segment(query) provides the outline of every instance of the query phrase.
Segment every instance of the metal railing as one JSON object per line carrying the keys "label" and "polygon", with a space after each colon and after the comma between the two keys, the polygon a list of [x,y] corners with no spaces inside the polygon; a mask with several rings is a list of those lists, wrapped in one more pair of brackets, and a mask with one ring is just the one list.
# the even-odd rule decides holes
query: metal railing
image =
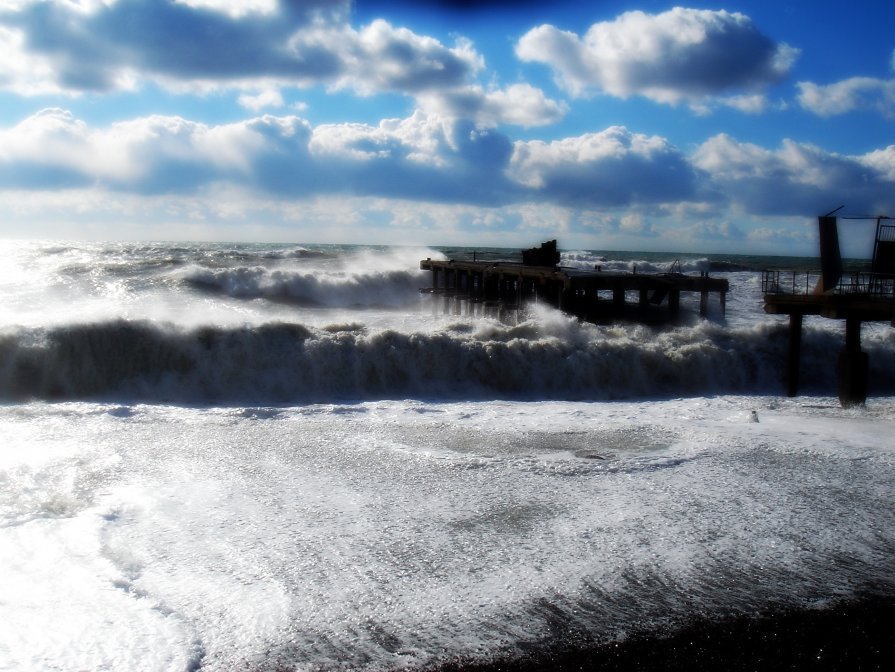
{"label": "metal railing", "polygon": [[[895,275],[869,272],[853,272],[844,274],[833,290],[834,294],[864,296],[878,300],[895,301]],[[767,295],[782,295],[803,296],[814,294],[821,275],[819,271],[765,270],[762,274],[762,294]]]}

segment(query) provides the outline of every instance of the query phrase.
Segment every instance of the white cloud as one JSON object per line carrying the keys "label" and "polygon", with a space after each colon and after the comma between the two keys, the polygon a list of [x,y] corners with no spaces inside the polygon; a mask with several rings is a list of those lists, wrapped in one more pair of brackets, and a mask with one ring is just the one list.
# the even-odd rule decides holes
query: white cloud
{"label": "white cloud", "polygon": [[416,97],[422,109],[429,113],[449,118],[457,118],[473,120],[479,127],[489,128],[502,124],[512,124],[528,128],[555,123],[561,120],[568,110],[567,105],[547,98],[542,90],[527,84],[516,84],[503,89],[487,91],[479,86],[469,86],[461,88],[429,92]]}
{"label": "white cloud", "polygon": [[798,99],[802,107],[824,117],[839,115],[855,111],[873,111],[887,118],[895,118],[895,80],[884,80],[867,77],[855,77],[827,85],[819,85],[809,82],[801,82],[797,84],[799,91]]}
{"label": "white cloud", "polygon": [[775,43],[759,31],[746,15],[722,11],[697,10],[678,7],[655,16],[638,11],[626,12],[613,21],[594,24],[583,37],[550,25],[542,25],[528,32],[517,44],[516,53],[524,61],[545,63],[552,68],[560,84],[573,95],[580,96],[596,91],[622,98],[641,95],[661,103],[697,102],[733,91],[750,91],[763,88],[778,81],[786,75],[798,52],[788,45]]}
{"label": "white cloud", "polygon": [[0,133],[0,188],[16,187],[37,189],[95,184],[112,189],[147,193],[188,191],[218,180],[253,181],[269,158],[286,151],[294,162],[299,162],[311,131],[306,123],[295,117],[263,117],[239,123],[211,127],[177,117],[152,116],[114,124],[106,129],[92,129],[66,111],[54,108],[45,110]]}
{"label": "white cloud", "polygon": [[592,133],[547,143],[540,141],[516,142],[508,173],[511,178],[549,199],[574,204],[618,206],[636,202],[645,203],[685,200],[694,195],[697,177],[684,156],[664,138],[633,133],[622,127],[612,127],[600,133]]}
{"label": "white cloud", "polygon": [[719,104],[733,108],[747,114],[760,114],[766,111],[769,105],[768,101],[765,95],[761,94],[750,94],[721,98],[718,100]]}
{"label": "white cloud", "polygon": [[312,194],[346,193],[437,202],[496,203],[515,189],[503,173],[513,149],[509,140],[498,133],[416,112],[410,118],[385,120],[377,126],[358,124],[323,124],[315,130],[298,117],[267,115],[237,123],[212,126],[175,117],[151,116],[94,129],[64,110],[48,109],[13,127],[0,132],[0,190],[66,188],[96,185],[111,190],[138,193],[196,193],[212,184],[229,183],[257,192],[302,198]]}
{"label": "white cloud", "polygon": [[890,145],[883,149],[873,151],[859,158],[862,163],[876,171],[886,179],[895,184],[895,145]]}
{"label": "white cloud", "polygon": [[59,93],[62,89],[54,80],[54,71],[52,61],[47,57],[29,53],[25,47],[25,36],[22,30],[6,28],[0,25],[0,52],[4,55],[0,66],[0,88],[25,96]]}
{"label": "white cloud", "polygon": [[325,85],[353,90],[365,95],[385,91],[411,94],[438,88],[464,86],[484,65],[481,57],[467,40],[459,39],[453,47],[379,19],[357,31],[347,23],[348,0],[309,0],[299,3],[256,0],[246,3],[229,0],[189,0],[153,3],[140,0],[90,3],[90,10],[63,2],[29,2],[0,14],[0,44],[10,56],[0,60],[0,87],[21,93],[111,91],[150,81],[175,90],[226,88],[257,89],[259,80],[271,87]]}
{"label": "white cloud", "polygon": [[353,123],[337,124],[324,124],[315,128],[309,147],[313,155],[323,157],[336,157],[362,161],[377,159],[396,159],[405,158],[409,161],[432,166],[446,166],[453,149],[451,139],[451,126],[444,119],[418,111],[406,119],[385,119],[377,126]]}
{"label": "white cloud", "polygon": [[284,101],[280,91],[273,89],[267,89],[255,95],[245,94],[240,95],[238,99],[239,104],[243,107],[257,112],[258,111],[265,108],[278,108],[284,106]]}
{"label": "white cloud", "polygon": [[379,18],[359,31],[346,26],[336,30],[315,28],[302,31],[292,38],[291,46],[299,53],[309,44],[317,47],[328,45],[341,64],[341,71],[334,84],[335,88],[351,88],[363,94],[369,94],[381,91],[417,92],[461,83],[484,67],[483,60],[469,41],[460,39],[454,48],[446,47],[433,38],[416,34],[405,28],[398,28]]}
{"label": "white cloud", "polygon": [[619,220],[619,231],[627,234],[650,235],[656,235],[651,223],[647,221],[641,213],[629,213],[622,216]]}
{"label": "white cloud", "polygon": [[868,212],[895,211],[895,183],[892,179],[895,168],[895,152],[885,150],[861,156],[849,156],[828,152],[814,145],[784,140],[779,149],[771,150],[748,143],[742,143],[726,135],[718,135],[705,142],[692,157],[693,164],[710,175],[712,183],[731,202],[744,211],[758,215],[817,215],[845,203],[851,212]]}
{"label": "white cloud", "polygon": [[206,9],[219,12],[236,19],[252,14],[272,14],[277,10],[278,0],[175,0],[176,3],[186,5],[193,8]]}
{"label": "white cloud", "polygon": [[[614,212],[614,235],[652,236],[658,217],[707,221],[728,207],[754,216],[813,215],[846,202],[853,213],[895,212],[895,145],[856,157],[832,153],[816,146],[787,140],[773,150],[724,135],[713,136],[688,157],[662,137],[637,134],[622,127],[551,141],[511,141],[501,133],[418,110],[408,118],[384,120],[378,124],[326,124],[314,128],[299,117],[266,115],[231,124],[208,125],[177,117],[151,116],[94,128],[65,110],[50,108],[0,131],[0,193],[28,191],[47,194],[60,190],[90,190],[107,193],[110,197],[166,195],[199,198],[221,190],[297,203],[312,197],[349,196],[470,208],[516,207],[511,218],[474,216],[468,219],[483,225],[535,226],[545,212]],[[702,229],[700,236],[736,237],[736,229]],[[586,221],[577,216],[564,225],[585,227]]]}

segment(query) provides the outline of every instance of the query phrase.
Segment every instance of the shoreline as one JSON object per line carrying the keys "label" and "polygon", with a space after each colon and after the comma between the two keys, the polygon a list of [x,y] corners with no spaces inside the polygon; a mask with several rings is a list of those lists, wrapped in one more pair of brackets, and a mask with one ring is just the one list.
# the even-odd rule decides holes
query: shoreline
{"label": "shoreline", "polygon": [[700,619],[666,636],[641,634],[622,641],[582,648],[535,652],[529,655],[503,658],[487,662],[455,661],[429,668],[431,672],[565,672],[575,670],[598,670],[608,672],[635,670],[691,671],[696,670],[849,670],[888,670],[895,658],[895,596],[872,595],[821,609],[789,610],[779,613],[768,613],[755,618],[740,617],[727,620]]}

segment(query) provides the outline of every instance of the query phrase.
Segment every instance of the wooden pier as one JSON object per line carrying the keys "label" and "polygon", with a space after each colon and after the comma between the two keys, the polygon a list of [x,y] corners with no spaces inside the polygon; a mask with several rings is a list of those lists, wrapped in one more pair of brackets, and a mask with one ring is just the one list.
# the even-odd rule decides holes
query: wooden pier
{"label": "wooden pier", "polygon": [[426,259],[420,262],[420,269],[432,271],[432,287],[421,290],[443,298],[443,311],[447,313],[491,316],[503,319],[529,305],[543,303],[588,321],[596,321],[624,317],[644,322],[676,319],[680,312],[680,300],[683,293],[699,293],[699,312],[702,317],[708,314],[709,295],[717,293],[723,315],[729,284],[726,279],[712,278],[706,273],[690,275],[672,271],[666,273],[606,272],[596,267],[592,270],[549,265],[550,247],[545,258],[542,250],[556,241],[552,241],[538,250],[528,250],[523,257],[528,263],[467,261]]}
{"label": "wooden pier", "polygon": [[822,270],[813,272],[764,271],[762,283],[765,313],[789,316],[789,339],[785,383],[788,396],[797,396],[799,387],[801,335],[804,316],[809,315],[845,321],[845,343],[836,360],[840,403],[845,407],[866,403],[868,381],[868,355],[861,350],[861,327],[863,322],[889,322],[895,327],[895,225],[884,223],[885,217],[877,217],[877,232],[870,272],[844,273],[838,244],[838,226],[836,218],[828,215],[819,218]]}

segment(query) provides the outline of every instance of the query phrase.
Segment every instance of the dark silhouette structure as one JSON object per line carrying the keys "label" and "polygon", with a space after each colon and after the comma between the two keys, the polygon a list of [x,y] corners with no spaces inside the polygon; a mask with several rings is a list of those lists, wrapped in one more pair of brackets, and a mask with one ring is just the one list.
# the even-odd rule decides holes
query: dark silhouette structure
{"label": "dark silhouette structure", "polygon": [[[645,322],[673,319],[679,316],[681,294],[689,292],[700,294],[699,309],[703,317],[707,315],[709,294],[719,295],[722,314],[724,312],[729,284],[726,279],[711,278],[705,273],[690,275],[681,273],[679,264],[674,266],[666,273],[644,273],[558,267],[560,255],[555,240],[522,252],[522,263],[506,261],[422,260],[419,268],[432,272],[432,287],[420,290],[441,299],[444,312],[488,315],[510,320],[529,304],[544,303],[585,320],[597,321],[622,317]],[[657,312],[662,303],[667,306],[666,312]]]}
{"label": "dark silhouette structure", "polygon": [[557,240],[552,240],[544,243],[538,248],[531,248],[522,252],[522,265],[529,266],[554,267],[558,265],[560,260],[560,254],[557,248]]}
{"label": "dark silhouette structure", "polygon": [[790,327],[786,382],[787,395],[798,395],[802,321],[805,315],[817,315],[831,319],[845,320],[845,344],[837,359],[838,392],[841,404],[845,407],[866,403],[868,383],[868,356],[861,350],[860,335],[862,323],[868,321],[890,321],[895,327],[895,223],[887,217],[876,217],[876,233],[870,271],[846,274],[843,269],[838,236],[838,219],[830,214],[818,218],[821,261],[821,272],[764,271],[763,278],[764,308],[767,313],[790,315]]}

